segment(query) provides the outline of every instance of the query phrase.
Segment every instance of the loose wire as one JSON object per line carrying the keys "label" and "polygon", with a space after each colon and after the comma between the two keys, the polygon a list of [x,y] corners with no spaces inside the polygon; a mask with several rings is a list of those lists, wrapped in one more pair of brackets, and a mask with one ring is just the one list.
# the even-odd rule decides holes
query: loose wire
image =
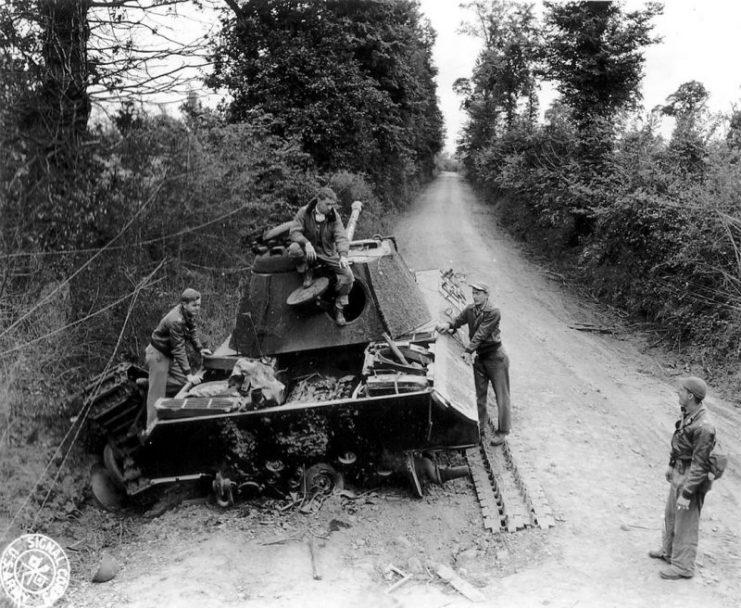
{"label": "loose wire", "polygon": [[110,368],[120,345],[126,327],[139,294],[144,287],[148,286],[151,279],[164,265],[164,259],[149,275],[140,281],[135,290],[126,297],[133,297],[113,351],[93,392],[93,396],[88,401],[88,405],[76,419],[70,427],[29,493],[6,527],[3,537],[7,537],[13,525],[30,501],[51,468],[57,455],[61,450],[74,430],[74,435],[66,450],[49,489],[31,524],[35,525],[57,481],[65,463],[82,429],[102,384],[103,378]]}

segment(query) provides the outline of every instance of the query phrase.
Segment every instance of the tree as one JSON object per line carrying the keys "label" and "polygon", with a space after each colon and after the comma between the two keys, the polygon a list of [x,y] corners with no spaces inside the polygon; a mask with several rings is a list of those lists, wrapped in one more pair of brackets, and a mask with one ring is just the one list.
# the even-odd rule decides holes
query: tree
{"label": "tree", "polygon": [[224,16],[222,32],[214,45],[214,71],[207,81],[211,87],[228,89],[232,98],[226,109],[230,121],[240,121],[255,108],[274,116],[274,133],[286,136],[297,134],[321,170],[346,169],[370,174],[387,192],[396,185],[433,171],[435,155],[442,147],[442,118],[437,105],[431,55],[434,36],[428,25],[422,23],[416,3],[408,0],[296,2],[289,0],[250,0],[239,6],[230,2],[234,14]]}
{"label": "tree", "polygon": [[[89,196],[97,171],[88,131],[88,122],[94,102],[162,92],[176,87],[179,73],[203,62],[195,44],[181,43],[169,36],[159,21],[176,13],[178,6],[187,4],[185,0],[18,0],[0,6],[0,66],[2,73],[0,119],[0,147],[4,154],[1,211],[6,221],[2,230],[3,248],[7,251],[20,247],[32,249],[74,248],[94,240],[95,211],[100,204]],[[162,67],[162,61],[177,56],[190,58],[174,67]]]}
{"label": "tree", "polygon": [[463,97],[462,106],[470,116],[459,147],[468,165],[475,165],[478,153],[496,144],[505,134],[521,125],[534,126],[538,107],[536,71],[540,42],[531,5],[510,4],[500,1],[489,3],[478,0],[463,5],[474,13],[476,20],[463,26],[462,30],[483,40],[484,48],[477,59],[471,79],[458,79],[453,87]]}
{"label": "tree", "polygon": [[730,148],[737,151],[741,149],[741,111],[734,109],[729,121],[728,129],[726,135],[726,142]]}
{"label": "tree", "polygon": [[470,94],[491,98],[503,114],[506,129],[513,126],[521,104],[525,102],[527,120],[533,122],[537,111],[537,84],[535,71],[540,42],[532,5],[518,4],[506,4],[500,0],[492,4],[479,1],[462,5],[474,11],[479,21],[476,25],[464,25],[462,30],[483,39],[485,46],[476,63],[472,77],[473,89]]}
{"label": "tree", "polygon": [[705,121],[707,114],[707,103],[709,95],[703,84],[697,81],[689,81],[679,86],[677,90],[666,99],[667,103],[661,109],[662,114],[673,117],[675,121],[675,125],[669,145],[669,150],[675,154],[678,165],[684,170],[696,177],[700,177],[703,170],[704,159],[707,153],[704,133]]}
{"label": "tree", "polygon": [[[643,10],[624,13],[617,2],[587,1],[561,3],[545,2],[545,19],[544,74],[547,79],[554,80],[563,100],[570,108],[579,130],[589,144],[585,146],[585,157],[602,157],[611,148],[614,120],[619,112],[635,106],[641,97],[639,86],[643,76],[644,57],[641,49],[660,40],[651,35],[652,28],[651,19],[662,13],[663,7],[656,3],[648,3]],[[598,131],[597,138],[589,132]]]}

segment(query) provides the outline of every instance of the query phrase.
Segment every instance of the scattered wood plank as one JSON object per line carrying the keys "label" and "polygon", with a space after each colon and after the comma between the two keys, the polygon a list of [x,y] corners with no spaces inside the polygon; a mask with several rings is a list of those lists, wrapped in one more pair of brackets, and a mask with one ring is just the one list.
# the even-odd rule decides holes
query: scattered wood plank
{"label": "scattered wood plank", "polygon": [[562,282],[567,284],[567,280],[566,276],[560,273],[550,270],[545,270],[544,272],[547,277],[553,280],[557,280]]}
{"label": "scattered wood plank", "polygon": [[318,562],[316,554],[315,545],[313,536],[309,533],[308,543],[311,560],[312,572],[314,580],[321,580],[322,577],[319,571]]}
{"label": "scattered wood plank", "polygon": [[589,331],[599,333],[615,333],[619,331],[619,328],[612,326],[605,326],[592,324],[580,323],[577,323],[568,325],[569,328],[581,331]]}
{"label": "scattered wood plank", "polygon": [[486,600],[485,596],[468,582],[461,578],[453,569],[448,566],[443,564],[439,564],[436,570],[438,575],[460,593],[473,602],[482,602]]}

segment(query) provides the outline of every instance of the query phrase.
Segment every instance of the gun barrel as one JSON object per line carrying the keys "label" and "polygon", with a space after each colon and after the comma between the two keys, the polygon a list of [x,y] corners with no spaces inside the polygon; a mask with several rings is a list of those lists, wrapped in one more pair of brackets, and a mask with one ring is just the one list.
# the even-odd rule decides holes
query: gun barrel
{"label": "gun barrel", "polygon": [[362,209],[362,203],[359,201],[354,201],[351,206],[352,212],[348,222],[346,231],[348,240],[351,241],[353,240],[354,234],[359,216]]}

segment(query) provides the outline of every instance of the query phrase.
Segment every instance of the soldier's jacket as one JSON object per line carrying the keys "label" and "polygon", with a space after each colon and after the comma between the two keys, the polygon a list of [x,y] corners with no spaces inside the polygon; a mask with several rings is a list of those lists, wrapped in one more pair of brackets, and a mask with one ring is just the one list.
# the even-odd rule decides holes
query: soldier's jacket
{"label": "soldier's jacket", "polygon": [[487,301],[479,308],[472,304],[467,305],[450,324],[452,329],[456,329],[467,323],[469,331],[469,343],[465,350],[471,354],[475,351],[481,355],[487,354],[501,346],[500,322],[501,318],[501,312]]}
{"label": "soldier's jacket", "polygon": [[707,475],[710,467],[709,456],[715,445],[716,430],[712,420],[706,408],[703,404],[693,416],[685,417],[676,422],[671,444],[672,449],[670,461],[670,465],[675,466],[678,461],[685,467],[689,466],[689,473],[682,489],[682,496],[688,499],[699,490],[707,490],[709,486]]}
{"label": "soldier's jacket", "polygon": [[325,221],[318,224],[315,219],[314,212],[316,205],[316,200],[308,205],[300,208],[296,214],[289,232],[291,241],[296,242],[305,247],[306,242],[310,241],[320,254],[333,258],[338,255],[347,257],[349,250],[349,243],[345,229],[339,214],[333,209],[326,216]]}
{"label": "soldier's jacket", "polygon": [[152,334],[150,342],[152,346],[174,361],[186,375],[194,373],[188,360],[186,348],[186,342],[190,342],[198,352],[204,347],[198,338],[195,323],[184,311],[181,305],[177,305],[166,314]]}

